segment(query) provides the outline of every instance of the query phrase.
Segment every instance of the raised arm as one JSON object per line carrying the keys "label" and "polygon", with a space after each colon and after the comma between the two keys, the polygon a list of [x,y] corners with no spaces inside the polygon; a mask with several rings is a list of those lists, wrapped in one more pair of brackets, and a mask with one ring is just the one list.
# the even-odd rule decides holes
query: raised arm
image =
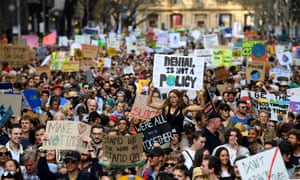
{"label": "raised arm", "polygon": [[152,99],[153,97],[154,86],[151,84],[150,85],[150,90],[149,94],[147,98],[147,105],[153,108],[158,109],[162,109],[163,107],[163,103],[154,102]]}

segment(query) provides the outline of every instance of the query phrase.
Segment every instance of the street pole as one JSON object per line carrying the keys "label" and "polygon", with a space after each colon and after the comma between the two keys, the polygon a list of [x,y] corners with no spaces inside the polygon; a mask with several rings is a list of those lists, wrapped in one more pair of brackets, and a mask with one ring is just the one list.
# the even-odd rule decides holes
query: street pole
{"label": "street pole", "polygon": [[46,4],[45,0],[42,0],[42,4],[43,14],[43,35],[47,34],[45,33],[46,31],[46,6],[45,2]]}
{"label": "street pole", "polygon": [[18,34],[18,38],[20,44],[21,36],[21,24],[20,9],[20,0],[17,0],[17,20]]}
{"label": "street pole", "polygon": [[90,17],[89,10],[89,0],[87,0],[86,8],[87,14],[86,13],[87,22],[87,26],[89,26],[89,15]]}

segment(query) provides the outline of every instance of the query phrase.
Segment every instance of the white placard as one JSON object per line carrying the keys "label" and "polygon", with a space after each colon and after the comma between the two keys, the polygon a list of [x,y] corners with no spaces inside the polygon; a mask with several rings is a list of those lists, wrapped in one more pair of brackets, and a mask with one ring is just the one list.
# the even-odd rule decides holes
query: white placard
{"label": "white placard", "polygon": [[170,47],[173,48],[179,48],[180,46],[180,33],[170,33],[169,35],[169,39]]}
{"label": "white placard", "polygon": [[215,46],[218,46],[219,45],[218,36],[217,34],[207,34],[209,35],[204,35],[203,38],[203,44],[205,49],[211,49]]}

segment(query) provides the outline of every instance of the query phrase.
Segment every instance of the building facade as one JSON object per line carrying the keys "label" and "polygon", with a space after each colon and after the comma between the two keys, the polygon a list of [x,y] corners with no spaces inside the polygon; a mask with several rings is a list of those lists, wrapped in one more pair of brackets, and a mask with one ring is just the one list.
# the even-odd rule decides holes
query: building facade
{"label": "building facade", "polygon": [[254,19],[253,13],[246,10],[240,5],[232,2],[228,0],[161,0],[159,1],[153,1],[152,5],[148,7],[147,12],[147,20],[143,23],[138,26],[143,27],[154,27],[162,29],[187,28],[201,27],[212,28],[221,27],[219,26],[228,27],[232,27],[235,22],[239,22],[242,27],[249,26],[253,26],[254,24],[253,17]]}

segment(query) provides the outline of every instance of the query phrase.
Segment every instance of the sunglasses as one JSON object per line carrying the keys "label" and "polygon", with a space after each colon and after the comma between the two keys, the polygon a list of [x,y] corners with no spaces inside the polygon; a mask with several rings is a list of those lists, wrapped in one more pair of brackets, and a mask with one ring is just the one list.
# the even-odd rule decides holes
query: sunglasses
{"label": "sunglasses", "polygon": [[0,152],[0,156],[8,156],[9,154],[9,152]]}
{"label": "sunglasses", "polygon": [[66,159],[64,160],[65,164],[71,163],[74,164],[78,161],[71,159]]}
{"label": "sunglasses", "polygon": [[223,111],[228,112],[230,110],[228,109],[223,109]]}
{"label": "sunglasses", "polygon": [[3,178],[11,178],[15,177],[16,172],[12,171],[4,171],[2,175]]}
{"label": "sunglasses", "polygon": [[165,163],[166,167],[170,166],[173,167],[175,166],[175,163]]}

